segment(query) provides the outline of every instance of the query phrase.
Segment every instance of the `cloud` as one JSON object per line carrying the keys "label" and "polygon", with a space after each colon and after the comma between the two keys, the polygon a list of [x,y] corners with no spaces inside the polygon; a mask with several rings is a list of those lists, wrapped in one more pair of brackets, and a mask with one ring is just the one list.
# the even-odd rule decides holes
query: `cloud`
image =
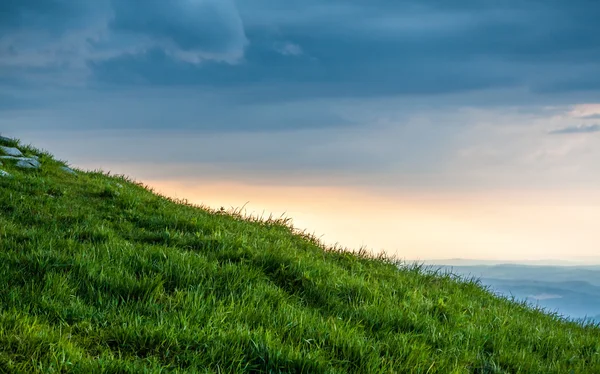
{"label": "cloud", "polygon": [[[57,104],[38,111],[25,111],[16,115],[0,115],[0,127],[5,135],[21,138],[46,149],[64,150],[73,154],[60,157],[75,162],[92,161],[144,163],[165,178],[230,178],[261,183],[275,179],[300,182],[307,179],[338,181],[354,185],[388,188],[454,189],[458,190],[551,188],[574,187],[589,189],[600,187],[600,175],[594,171],[600,158],[600,136],[539,136],[551,123],[554,128],[566,127],[573,120],[538,110],[525,112],[508,107],[472,109],[416,106],[402,98],[387,101],[358,99],[338,102],[302,102],[256,105],[231,105],[221,98],[188,90],[157,91],[154,87],[147,92],[138,91],[115,93],[109,90],[100,97],[96,94],[78,99],[57,95]],[[154,152],[160,148],[169,152]],[[564,106],[563,113],[571,108]]]}
{"label": "cloud", "polygon": [[303,50],[302,49],[299,45],[289,42],[284,42],[286,43],[278,43],[275,48],[283,55],[288,56],[297,56],[303,54]]}
{"label": "cloud", "polygon": [[63,72],[77,76],[79,70],[84,64],[84,59],[94,54],[90,43],[101,37],[108,11],[105,0],[93,1],[45,0],[8,0],[0,3],[0,81],[9,79],[18,85],[22,81],[41,81],[40,87],[47,80],[61,80],[55,77]]}
{"label": "cloud", "polygon": [[[256,99],[265,94],[264,100],[271,100],[325,97],[357,97],[405,95],[436,95],[448,93],[461,93],[475,90],[526,89],[535,94],[544,95],[584,91],[591,95],[600,92],[600,81],[589,78],[600,75],[600,67],[595,63],[600,57],[600,41],[592,36],[600,27],[591,13],[594,7],[600,13],[600,5],[586,3],[586,8],[570,3],[509,1],[500,3],[467,1],[451,5],[440,1],[408,2],[377,1],[373,4],[356,1],[308,2],[289,1],[284,4],[270,0],[258,0],[254,2],[236,2],[248,44],[243,57],[234,65],[222,64],[215,60],[198,65],[169,54],[163,47],[115,56],[90,63],[96,82],[127,86],[135,85],[231,87],[257,90]],[[191,27],[167,27],[158,22],[154,28],[132,23],[129,28],[159,38],[167,37],[186,45],[191,41],[204,42],[190,37]],[[336,22],[331,22],[330,14],[337,14]],[[241,45],[238,37],[235,45]]]}
{"label": "cloud", "polygon": [[34,28],[55,34],[62,33],[76,25],[81,25],[90,9],[95,7],[94,2],[86,1],[50,0],[5,0],[0,3],[0,30],[5,31],[13,31],[17,30],[22,31]]}
{"label": "cloud", "polygon": [[149,50],[158,50],[176,60],[195,64],[208,60],[215,60],[233,63],[242,57],[247,41],[242,23],[233,0],[175,0],[167,2],[155,0],[141,2],[134,0],[81,0],[7,0],[0,3],[0,81],[16,85],[38,82],[38,86],[49,84],[54,86],[85,85],[89,84],[90,70],[93,62],[107,60],[118,56],[143,55]]}
{"label": "cloud", "polygon": [[597,114],[593,114],[585,115],[579,118],[584,119],[600,119],[600,113],[595,113]]}
{"label": "cloud", "polygon": [[36,106],[36,103],[30,100],[19,97],[13,95],[0,93],[0,111],[6,111],[13,110],[26,109],[31,108]]}
{"label": "cloud", "polygon": [[395,43],[391,41],[362,38],[347,40],[331,35],[297,35],[294,39],[303,52],[299,54],[299,48],[288,46],[285,54],[281,49],[273,47],[272,37],[268,32],[256,31],[247,33],[251,43],[246,50],[243,62],[233,65],[211,61],[198,65],[178,60],[159,49],[148,50],[141,54],[129,54],[91,63],[91,67],[96,81],[118,85],[198,86],[222,89],[226,87],[235,88],[252,88],[257,90],[256,98],[263,94],[265,100],[298,99],[325,97],[359,97],[415,94],[420,95],[437,94],[513,86],[517,83],[512,72],[504,70],[502,66],[490,63],[483,69],[478,61],[462,61],[449,58],[441,67],[439,61],[428,57],[423,59],[394,47]]}
{"label": "cloud", "polygon": [[[277,105],[263,104],[253,104],[233,105],[228,98],[212,93],[202,93],[192,87],[185,89],[177,86],[170,89],[158,88],[118,92],[101,89],[95,91],[63,89],[36,94],[22,94],[18,97],[0,95],[0,110],[9,105],[6,109],[28,109],[21,113],[18,121],[0,119],[0,128],[7,129],[28,128],[32,130],[43,130],[49,127],[59,130],[74,131],[84,129],[92,131],[103,129],[120,129],[132,131],[159,130],[167,128],[171,131],[187,131],[204,134],[221,134],[238,132],[247,133],[267,132],[271,133],[300,130],[335,128],[339,131],[351,129],[359,124],[352,116],[344,114],[343,110],[338,110],[328,102],[323,103],[315,101],[283,103]],[[45,98],[51,96],[52,100]]]}
{"label": "cloud", "polygon": [[[598,66],[576,63],[578,64],[572,64],[572,69],[578,71],[578,74],[565,73],[559,74],[554,79],[549,79],[536,85],[533,89],[539,93],[560,94],[572,91],[583,91],[592,93],[600,91],[600,80]],[[600,46],[596,47],[600,52]],[[596,58],[600,59],[600,53]]]}
{"label": "cloud", "polygon": [[585,125],[571,126],[562,128],[555,130],[549,132],[549,134],[570,134],[587,133],[591,133],[600,132],[600,125],[596,124],[592,124],[594,125]]}
{"label": "cloud", "polygon": [[153,0],[145,1],[142,6],[138,1],[111,0],[114,16],[110,23],[111,30],[133,34],[153,41],[167,50],[174,50],[176,57],[196,63],[206,59],[214,59],[235,60],[241,57],[247,41],[244,31],[243,24],[233,0],[178,0],[166,2],[159,0]]}
{"label": "cloud", "polygon": [[[0,84],[16,85],[25,83],[40,87],[71,85],[112,90],[185,87],[222,94],[233,101],[275,102],[332,98],[366,98],[456,95],[486,91],[527,91],[531,97],[543,97],[563,104],[572,102],[574,96],[585,93],[591,100],[600,94],[600,67],[596,63],[600,58],[600,26],[593,15],[600,12],[600,2],[549,2],[509,0],[502,2],[465,1],[450,3],[438,0],[396,2],[388,0],[379,0],[367,3],[358,0],[296,1],[175,0],[171,1],[101,0],[5,0],[0,6]],[[503,101],[519,105],[522,97],[504,95]]]}

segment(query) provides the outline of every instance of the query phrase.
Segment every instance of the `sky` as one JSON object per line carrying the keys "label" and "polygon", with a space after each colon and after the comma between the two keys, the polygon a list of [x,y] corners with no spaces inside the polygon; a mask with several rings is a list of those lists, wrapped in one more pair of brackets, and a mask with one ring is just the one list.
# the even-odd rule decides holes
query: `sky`
{"label": "sky", "polygon": [[456,258],[509,261],[553,260],[600,264],[597,224],[600,220],[600,30],[600,2],[593,0],[504,0],[404,0],[302,0],[3,0],[0,4],[0,132],[47,150],[76,167],[126,174],[155,188],[162,193],[212,207],[242,208],[247,215],[286,215],[296,227],[314,234],[327,244],[381,251],[409,260]]}

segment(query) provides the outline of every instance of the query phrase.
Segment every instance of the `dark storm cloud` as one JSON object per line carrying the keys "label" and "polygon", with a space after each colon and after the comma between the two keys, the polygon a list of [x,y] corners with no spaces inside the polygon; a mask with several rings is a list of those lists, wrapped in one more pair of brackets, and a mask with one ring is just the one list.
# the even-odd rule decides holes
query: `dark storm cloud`
{"label": "dark storm cloud", "polygon": [[112,0],[111,4],[114,11],[114,17],[110,24],[111,28],[115,30],[129,32],[171,42],[185,51],[201,50],[207,52],[222,53],[232,51],[241,50],[246,42],[242,24],[234,4],[230,1],[215,0],[209,1],[179,1],[149,0],[142,3],[133,1]]}
{"label": "dark storm cloud", "polygon": [[7,94],[0,93],[0,111],[4,111],[24,109],[29,108],[36,107],[38,103],[36,103],[33,101],[19,97]]}
{"label": "dark storm cloud", "polygon": [[[234,65],[211,60],[198,64],[184,61],[159,49],[146,50],[139,53],[127,54],[89,63],[98,82],[117,84],[168,85],[195,85],[217,87],[260,87],[269,100],[286,96],[290,98],[324,96],[379,96],[401,94],[433,94],[457,92],[479,89],[523,86],[540,93],[600,89],[600,81],[588,77],[600,74],[600,67],[592,62],[600,60],[600,25],[593,14],[600,14],[600,3],[581,0],[570,2],[509,1],[505,2],[474,1],[448,2],[437,1],[413,2],[376,1],[367,4],[363,2],[281,2],[260,1],[237,1],[249,43],[242,60]],[[155,31],[145,30],[149,34],[170,32],[185,41],[185,29],[174,30],[158,26]],[[204,39],[219,43],[220,35],[203,35]],[[283,53],[281,45],[290,45],[295,53]]]}
{"label": "dark storm cloud", "polygon": [[[443,68],[434,62],[402,57],[399,52],[377,43],[356,42],[348,45],[337,44],[336,51],[326,52],[330,39],[311,43],[312,49],[323,48],[319,60],[308,56],[293,56],[285,55],[266,45],[255,44],[248,49],[243,63],[233,65],[216,62],[208,62],[198,65],[178,60],[159,49],[149,50],[142,54],[130,54],[90,64],[98,81],[119,84],[182,85],[193,85],[219,87],[241,87],[252,85],[261,88],[291,86],[289,91],[272,92],[273,95],[298,96],[357,96],[406,93],[444,93],[460,90],[500,87],[515,83],[515,78],[498,67],[489,66],[485,72],[472,62],[447,61]],[[352,61],[357,53],[365,55],[360,62]],[[382,48],[379,54],[368,50]]]}
{"label": "dark storm cloud", "polygon": [[147,50],[157,48],[179,61],[195,62],[213,60],[232,62],[240,58],[247,42],[242,23],[233,0],[173,0],[168,2],[156,0],[141,1],[133,0],[7,0],[0,3],[0,80],[10,77],[17,77],[22,80],[38,79],[40,68],[49,69],[47,76],[60,76],[60,80],[64,80],[63,74],[72,72],[81,85],[90,82],[82,79],[81,75],[90,76],[85,64],[94,61],[101,61],[130,53],[142,53]]}
{"label": "dark storm cloud", "polygon": [[81,18],[85,15],[87,9],[92,3],[88,0],[75,1],[65,0],[2,0],[0,3],[0,31],[4,32],[9,31],[13,32],[30,28],[41,29],[52,32],[62,32],[76,24],[81,22]]}
{"label": "dark storm cloud", "polygon": [[[37,69],[33,80],[39,80],[40,65],[51,65],[63,74],[74,66],[87,71],[84,84],[98,88],[186,86],[225,92],[233,99],[261,102],[324,97],[365,97],[450,94],[487,89],[524,88],[537,95],[600,91],[600,43],[599,2],[590,0],[554,1],[523,0],[491,1],[480,0],[444,1],[440,0],[410,1],[374,0],[369,2],[354,0],[341,1],[209,0],[143,1],[125,0],[4,0],[0,6],[5,35],[0,37],[0,66],[21,63],[18,75],[7,68],[0,70],[0,81],[9,75],[32,79],[23,66]],[[59,33],[69,30],[70,41],[54,40],[46,55],[24,55],[19,40],[10,36],[41,27]],[[96,25],[98,29],[83,31],[84,19]],[[63,56],[60,61],[51,61],[56,56]],[[79,44],[71,41],[80,35]],[[44,51],[36,46],[30,50]]]}
{"label": "dark storm cloud", "polygon": [[548,132],[553,135],[564,134],[572,134],[591,133],[600,132],[600,125],[596,124],[591,125],[587,125],[571,126]]}

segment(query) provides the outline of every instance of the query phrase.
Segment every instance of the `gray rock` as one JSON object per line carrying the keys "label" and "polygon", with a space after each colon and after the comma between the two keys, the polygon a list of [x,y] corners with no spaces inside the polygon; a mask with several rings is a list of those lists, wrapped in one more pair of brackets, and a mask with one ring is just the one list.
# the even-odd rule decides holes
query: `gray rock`
{"label": "gray rock", "polygon": [[41,167],[41,165],[39,161],[35,159],[31,158],[20,158],[15,165],[16,167],[28,169],[37,169]]}
{"label": "gray rock", "polygon": [[12,175],[7,172],[3,170],[0,170],[0,177],[12,177],[10,176]]}
{"label": "gray rock", "polygon": [[66,172],[70,174],[77,175],[77,172],[76,172],[70,168],[66,166],[62,166],[61,169]]}
{"label": "gray rock", "polygon": [[0,146],[0,152],[1,152],[9,156],[18,157],[24,156],[23,155],[19,149],[12,147]]}
{"label": "gray rock", "polygon": [[4,156],[0,156],[0,159],[16,161],[15,166],[21,168],[32,169],[36,169],[41,167],[41,163],[37,160],[33,158],[25,157]]}

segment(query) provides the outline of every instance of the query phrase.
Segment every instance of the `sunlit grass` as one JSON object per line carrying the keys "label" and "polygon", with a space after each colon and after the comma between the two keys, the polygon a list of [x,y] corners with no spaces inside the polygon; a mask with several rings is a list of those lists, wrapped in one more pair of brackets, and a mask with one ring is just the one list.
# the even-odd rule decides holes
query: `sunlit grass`
{"label": "sunlit grass", "polygon": [[386,257],[373,258],[364,252],[354,254],[322,246],[313,237],[296,232],[283,220],[245,218],[235,212],[217,212],[160,196],[122,176],[111,176],[102,172],[80,172],[74,177],[59,168],[64,164],[33,148],[19,147],[29,153],[38,155],[44,167],[36,172],[19,170],[6,163],[1,168],[14,176],[0,178],[0,372],[17,373],[77,372],[82,373],[198,372],[217,373],[248,372],[347,373],[600,373],[600,329],[593,325],[578,324],[516,302],[494,296],[475,281],[430,272],[417,266],[405,266]]}

